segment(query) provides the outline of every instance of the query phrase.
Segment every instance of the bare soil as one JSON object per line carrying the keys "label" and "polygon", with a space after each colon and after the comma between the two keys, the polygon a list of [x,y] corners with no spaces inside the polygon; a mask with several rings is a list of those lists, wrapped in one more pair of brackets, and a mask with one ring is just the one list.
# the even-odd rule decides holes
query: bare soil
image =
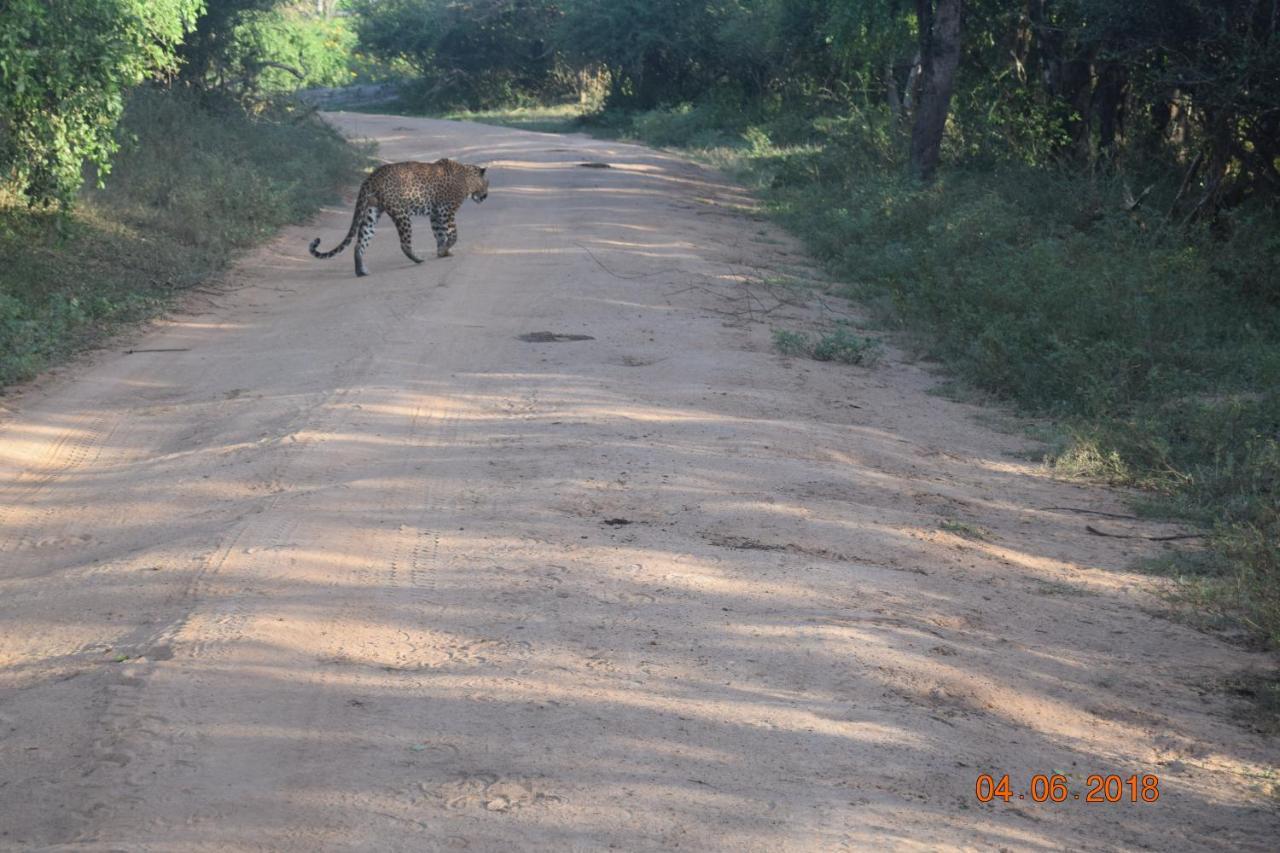
{"label": "bare soil", "polygon": [[[413,265],[384,220],[369,255],[370,278],[353,278],[350,253],[322,263],[305,251],[314,235],[331,247],[347,229],[351,208],[339,205],[246,259],[225,291],[193,295],[187,308],[116,348],[23,392],[0,425],[0,848],[138,851],[257,850],[1127,850],[1276,849],[1276,743],[1241,722],[1244,706],[1217,686],[1270,660],[1168,619],[1154,582],[1129,567],[1169,544],[1092,535],[1085,526],[1137,537],[1179,534],[1177,527],[1074,511],[1126,512],[1119,493],[1051,479],[1024,438],[988,429],[981,409],[929,394],[938,377],[893,348],[871,369],[788,359],[771,350],[771,327],[803,328],[834,306],[802,294],[779,304],[773,278],[805,269],[804,254],[760,217],[749,197],[717,174],[643,147],[449,122],[338,113],[332,119],[349,134],[377,139],[385,160],[454,158],[490,164],[490,200],[461,210],[455,256]],[[1090,774],[1159,775],[1156,803],[1086,803]],[[1060,772],[1070,784],[1066,803],[1033,803],[1030,777]],[[979,804],[974,783],[979,773],[1010,774],[1013,800]],[[418,222],[419,253],[433,256],[429,226]]]}

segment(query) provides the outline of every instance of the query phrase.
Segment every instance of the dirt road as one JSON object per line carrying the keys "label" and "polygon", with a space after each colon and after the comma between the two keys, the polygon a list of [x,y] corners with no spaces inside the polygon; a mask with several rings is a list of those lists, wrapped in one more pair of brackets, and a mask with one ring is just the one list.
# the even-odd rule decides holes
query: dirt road
{"label": "dirt road", "polygon": [[[767,280],[804,268],[799,251],[750,210],[750,200],[715,174],[641,147],[426,120],[335,114],[345,131],[378,140],[384,160],[453,158],[491,164],[490,200],[463,208],[455,258],[410,264],[385,220],[369,254],[370,278],[354,279],[350,254],[322,263],[305,252],[314,235],[331,247],[346,230],[351,210],[343,204],[246,259],[227,292],[194,296],[187,311],[20,396],[0,427],[0,847],[88,850],[446,850],[1275,849],[1275,745],[1235,721],[1241,706],[1212,688],[1225,676],[1267,661],[1161,617],[1147,581],[1126,567],[1160,545],[1088,535],[1085,525],[1150,536],[1170,528],[1059,508],[1126,511],[1115,493],[1053,481],[1027,459],[1024,440],[983,427],[980,410],[927,393],[937,378],[893,351],[873,369],[783,358],[770,348],[770,327],[802,327],[812,306],[770,307]],[[1088,775],[1159,775],[1156,803],[1086,804]],[[1067,776],[1066,803],[1022,801],[1035,773]],[[978,773],[1010,774],[1013,800],[981,805],[973,793]]]}

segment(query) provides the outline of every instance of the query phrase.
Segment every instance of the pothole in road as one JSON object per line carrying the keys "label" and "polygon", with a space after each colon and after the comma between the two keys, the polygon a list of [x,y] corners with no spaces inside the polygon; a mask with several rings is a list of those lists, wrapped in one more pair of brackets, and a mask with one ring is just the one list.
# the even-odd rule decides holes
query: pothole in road
{"label": "pothole in road", "polygon": [[522,334],[516,337],[523,342],[538,343],[594,340],[594,336],[577,334],[565,334],[555,333],[548,331],[539,331]]}
{"label": "pothole in road", "polygon": [[604,169],[609,169],[613,168],[610,164],[602,162],[583,162],[578,165],[583,168]]}

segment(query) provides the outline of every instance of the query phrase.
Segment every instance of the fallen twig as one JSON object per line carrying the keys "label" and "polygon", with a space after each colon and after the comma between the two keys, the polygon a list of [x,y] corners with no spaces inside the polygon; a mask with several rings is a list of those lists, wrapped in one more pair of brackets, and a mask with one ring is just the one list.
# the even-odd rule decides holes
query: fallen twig
{"label": "fallen twig", "polygon": [[678,268],[669,268],[652,272],[627,274],[614,271],[605,264],[588,248],[580,242],[575,242],[576,245],[588,254],[595,263],[612,276],[621,279],[637,279],[651,277],[678,271]]}
{"label": "fallen twig", "polygon": [[1042,511],[1065,511],[1097,515],[1113,518],[1131,520],[1138,520],[1138,517],[1134,515],[1121,514],[1075,507],[1050,506],[1039,509]]}

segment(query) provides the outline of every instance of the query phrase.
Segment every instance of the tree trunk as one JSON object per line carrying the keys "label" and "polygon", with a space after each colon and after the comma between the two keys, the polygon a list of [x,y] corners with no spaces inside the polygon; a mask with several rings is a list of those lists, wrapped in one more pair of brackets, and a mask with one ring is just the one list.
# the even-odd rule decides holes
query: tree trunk
{"label": "tree trunk", "polygon": [[1095,110],[1098,114],[1099,128],[1099,154],[1105,161],[1113,158],[1118,140],[1123,135],[1128,83],[1124,69],[1118,63],[1108,63],[1102,69],[1093,96]]}
{"label": "tree trunk", "polygon": [[[936,0],[936,8],[933,0],[916,0],[921,23],[921,50],[924,72],[924,79],[911,137],[910,160],[912,173],[925,182],[933,179],[939,160],[941,142],[949,109],[955,74],[960,59],[960,26],[961,0]],[[926,30],[924,25],[927,21],[932,24]]]}

